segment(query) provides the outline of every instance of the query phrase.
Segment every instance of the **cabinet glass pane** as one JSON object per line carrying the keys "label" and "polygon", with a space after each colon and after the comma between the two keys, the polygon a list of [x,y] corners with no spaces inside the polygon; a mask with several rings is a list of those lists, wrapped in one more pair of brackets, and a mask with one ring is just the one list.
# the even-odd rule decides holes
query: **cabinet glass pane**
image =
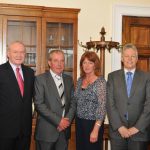
{"label": "cabinet glass pane", "polygon": [[36,22],[32,21],[14,21],[10,20],[8,21],[7,32],[7,47],[11,42],[16,41],[21,41],[25,44],[27,55],[26,53],[25,64],[31,67],[35,70],[36,64],[36,48],[37,50],[36,43],[37,45],[36,40]]}
{"label": "cabinet glass pane", "polygon": [[50,51],[55,49],[59,49],[63,51],[64,51],[65,55],[65,73],[72,75],[73,69],[73,24],[69,23],[47,23],[47,30],[46,34],[47,39],[46,42],[47,52],[47,56]]}
{"label": "cabinet glass pane", "polygon": [[57,46],[59,45],[59,24],[57,23],[47,23],[47,36],[46,34],[47,38],[46,37],[47,41],[47,46],[51,46],[49,47],[54,46],[52,47]]}
{"label": "cabinet glass pane", "polygon": [[72,47],[73,45],[73,25],[71,24],[62,23],[61,26],[61,33],[60,37],[61,45],[63,46],[67,46],[70,47],[68,46]]}
{"label": "cabinet glass pane", "polygon": [[33,66],[35,66],[36,62],[36,48],[32,47],[27,47],[26,50],[26,55],[25,64]]}

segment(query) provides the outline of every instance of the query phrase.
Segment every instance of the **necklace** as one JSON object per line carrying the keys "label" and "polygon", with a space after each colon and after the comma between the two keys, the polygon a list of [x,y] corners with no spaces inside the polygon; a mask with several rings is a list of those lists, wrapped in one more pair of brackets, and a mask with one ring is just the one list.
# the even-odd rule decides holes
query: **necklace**
{"label": "necklace", "polygon": [[97,77],[95,76],[90,76],[89,78],[85,77],[83,80],[82,87],[86,88],[88,86],[94,82],[92,81],[95,81]]}
{"label": "necklace", "polygon": [[84,79],[87,84],[91,84],[99,77],[95,76],[89,76],[91,77],[87,77]]}
{"label": "necklace", "polygon": [[89,85],[93,82],[93,78],[85,78],[84,81],[84,85],[88,86]]}
{"label": "necklace", "polygon": [[91,82],[89,79],[85,79],[85,82],[89,85]]}

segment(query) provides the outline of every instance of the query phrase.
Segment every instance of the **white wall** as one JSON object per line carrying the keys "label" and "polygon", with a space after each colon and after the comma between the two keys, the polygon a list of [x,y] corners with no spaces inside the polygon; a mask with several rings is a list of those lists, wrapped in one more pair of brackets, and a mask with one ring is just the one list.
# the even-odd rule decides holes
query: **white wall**
{"label": "white wall", "polygon": [[[80,8],[81,10],[79,14],[78,34],[78,38],[80,42],[82,41],[84,45],[85,42],[90,40],[91,36],[93,40],[97,40],[100,38],[99,33],[101,29],[102,26],[104,26],[107,33],[106,34],[106,40],[110,40],[112,36],[114,27],[113,26],[113,16],[112,12],[114,5],[120,4],[142,6],[150,6],[150,1],[148,0],[133,0],[135,1],[127,0],[104,0],[106,1],[100,0],[44,0],[44,4],[42,0],[15,0],[0,0],[0,3],[19,4],[35,5],[51,7],[64,7],[69,8],[67,7],[74,8]],[[111,72],[112,67],[111,64],[111,56],[112,55],[107,52],[106,53],[106,62],[105,75],[107,79],[107,73]],[[83,51],[81,47],[78,47],[78,63],[80,58]],[[78,70],[78,74],[79,76],[79,72]]]}
{"label": "white wall", "polygon": [[[92,40],[99,40],[100,37],[99,34],[100,31],[102,26],[104,26],[107,33],[106,34],[106,40],[110,40],[112,36],[114,27],[113,26],[113,13],[112,13],[114,5],[120,4],[142,6],[150,6],[150,1],[148,0],[133,0],[135,1],[127,0],[104,0],[106,1],[100,0],[44,0],[44,4],[42,0],[16,0],[0,0],[0,3],[19,4],[35,5],[51,7],[80,8],[81,10],[79,14],[78,34],[78,38],[80,42],[82,41],[84,45],[85,42],[90,40],[90,37],[92,37]],[[106,53],[106,60],[105,64],[106,64],[105,72],[105,76],[107,79],[107,75],[112,69],[112,65],[111,67],[112,61],[111,56],[112,55],[107,52]],[[80,47],[78,47],[78,63],[83,51],[84,50]],[[79,72],[78,70],[78,74],[79,76]]]}

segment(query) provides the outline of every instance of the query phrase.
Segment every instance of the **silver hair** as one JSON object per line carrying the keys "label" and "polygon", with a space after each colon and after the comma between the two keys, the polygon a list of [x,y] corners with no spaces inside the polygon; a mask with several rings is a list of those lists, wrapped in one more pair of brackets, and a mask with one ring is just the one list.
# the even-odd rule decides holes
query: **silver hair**
{"label": "silver hair", "polygon": [[135,51],[138,58],[138,51],[135,45],[131,43],[127,43],[129,44],[125,44],[123,47],[122,51],[121,52],[122,57],[125,50],[126,52],[127,49],[131,49]]}
{"label": "silver hair", "polygon": [[51,50],[48,57],[48,60],[51,60],[52,59],[52,55],[55,53],[59,53],[63,54],[64,57],[64,52],[61,50],[57,49],[55,50]]}

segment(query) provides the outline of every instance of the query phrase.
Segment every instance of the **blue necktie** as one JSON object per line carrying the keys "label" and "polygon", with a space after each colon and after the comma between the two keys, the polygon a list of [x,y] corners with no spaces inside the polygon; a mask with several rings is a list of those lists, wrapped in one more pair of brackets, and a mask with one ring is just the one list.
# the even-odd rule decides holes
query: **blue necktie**
{"label": "blue necktie", "polygon": [[128,97],[130,97],[131,88],[132,84],[132,72],[128,72],[126,73],[127,75],[127,79],[126,83],[127,85],[127,89]]}

